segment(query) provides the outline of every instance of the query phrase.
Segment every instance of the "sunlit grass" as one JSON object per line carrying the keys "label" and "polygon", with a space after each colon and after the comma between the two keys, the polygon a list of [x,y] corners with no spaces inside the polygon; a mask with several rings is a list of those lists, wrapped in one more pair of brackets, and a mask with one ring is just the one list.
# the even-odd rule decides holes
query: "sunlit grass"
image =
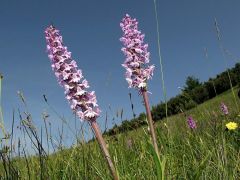
{"label": "sunlit grass", "polygon": [[[226,131],[225,123],[232,121],[240,123],[239,111],[236,107],[231,91],[228,91],[184,113],[173,116],[156,123],[157,138],[161,154],[160,158],[162,164],[166,160],[165,168],[163,171],[165,179],[237,179],[240,171],[239,134],[239,129],[232,131]],[[21,177],[27,179],[33,179],[42,176],[42,178],[51,177],[51,179],[111,179],[107,166],[101,155],[101,151],[96,141],[92,141],[88,143],[80,143],[69,149],[63,149],[51,155],[42,155],[43,166],[40,165],[39,156],[15,158],[10,161],[6,161],[6,172],[4,169],[3,163],[1,163],[0,170],[2,177]],[[118,172],[121,179],[157,179],[158,170],[149,143],[148,127],[146,126],[141,128],[124,133],[109,137],[105,137]],[[197,129],[192,130],[188,128],[186,116],[190,115],[197,121]],[[223,102],[229,107],[229,115],[225,116],[220,110],[220,103]]]}

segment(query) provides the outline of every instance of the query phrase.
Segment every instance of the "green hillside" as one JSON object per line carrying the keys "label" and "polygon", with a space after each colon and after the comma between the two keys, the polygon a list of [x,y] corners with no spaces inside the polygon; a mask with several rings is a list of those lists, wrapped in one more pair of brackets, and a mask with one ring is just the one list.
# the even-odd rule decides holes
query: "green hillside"
{"label": "green hillside", "polygon": [[[228,91],[184,113],[172,116],[156,123],[157,137],[160,150],[162,163],[166,162],[163,170],[165,179],[239,179],[240,169],[240,135],[239,128],[231,131],[226,129],[225,124],[232,121],[240,123],[239,110],[236,106],[231,91]],[[0,165],[0,176],[3,178],[10,177],[15,178],[19,176],[23,179],[36,179],[36,177],[55,179],[110,179],[110,175],[106,163],[102,157],[100,149],[97,142],[93,141],[89,143],[82,143],[69,149],[62,150],[52,155],[45,155],[26,158],[16,158],[11,161],[8,160]],[[154,161],[151,149],[147,126],[135,130],[109,137],[105,137],[118,172],[121,179],[157,179],[157,167]],[[191,115],[197,124],[197,129],[189,129],[187,122],[187,116]],[[220,111],[220,102],[224,102],[228,106],[229,114],[225,115]],[[1,156],[5,156],[2,151]],[[235,88],[234,93],[238,92]],[[237,100],[240,105],[239,99]]]}

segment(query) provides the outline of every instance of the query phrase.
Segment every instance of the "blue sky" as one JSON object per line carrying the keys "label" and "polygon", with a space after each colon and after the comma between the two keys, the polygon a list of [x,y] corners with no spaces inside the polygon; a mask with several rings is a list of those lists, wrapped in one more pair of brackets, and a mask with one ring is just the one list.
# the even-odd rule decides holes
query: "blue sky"
{"label": "blue sky", "polygon": [[[136,114],[145,111],[137,91],[129,89],[124,77],[124,70],[121,66],[124,60],[123,54],[120,50],[122,45],[119,39],[122,34],[119,24],[124,15],[128,13],[139,21],[139,29],[146,35],[145,42],[149,44],[149,50],[151,54],[150,62],[156,66],[153,79],[149,81],[150,101],[152,105],[164,100],[161,83],[160,66],[158,56],[156,25],[153,0],[123,0],[119,1],[101,0],[86,1],[80,0],[20,0],[0,0],[0,72],[4,75],[2,94],[2,106],[4,110],[4,118],[7,129],[11,127],[12,110],[19,108],[23,111],[23,107],[17,95],[18,90],[22,91],[26,99],[35,124],[39,129],[43,124],[40,113],[47,111],[50,115],[50,120],[54,127],[53,131],[57,133],[57,129],[61,122],[43,101],[42,95],[46,94],[50,103],[60,114],[65,116],[70,125],[74,127],[74,118],[64,97],[63,89],[58,84],[50,66],[50,62],[47,55],[44,30],[51,22],[60,30],[65,44],[71,52],[78,65],[83,71],[84,76],[88,80],[92,90],[95,90],[102,114],[98,121],[102,128],[104,127],[105,113],[108,110],[108,128],[115,123],[120,123],[120,119],[116,117],[114,123],[110,121],[119,109],[123,108],[124,112],[123,118],[132,119],[132,113],[128,93],[131,91]],[[168,98],[179,93],[178,86],[183,86],[187,75],[193,75],[204,81],[222,71],[226,69],[225,63],[217,42],[214,27],[214,18],[216,17],[221,28],[223,46],[233,55],[235,59],[227,57],[227,66],[232,67],[240,56],[240,25],[238,21],[240,14],[240,1],[236,0],[227,1],[223,0],[202,1],[182,0],[157,0],[157,6],[160,28],[160,39],[166,89]],[[208,48],[209,60],[204,59],[204,47]],[[66,143],[71,142],[71,137],[66,137]],[[76,125],[80,127],[80,120]],[[112,115],[109,109],[111,105]]]}

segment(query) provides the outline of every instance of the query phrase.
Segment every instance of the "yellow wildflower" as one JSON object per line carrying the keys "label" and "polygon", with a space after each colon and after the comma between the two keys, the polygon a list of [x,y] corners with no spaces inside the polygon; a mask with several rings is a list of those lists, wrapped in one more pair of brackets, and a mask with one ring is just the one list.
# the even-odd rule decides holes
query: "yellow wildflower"
{"label": "yellow wildflower", "polygon": [[230,130],[235,130],[238,126],[238,124],[234,122],[230,122],[226,124],[227,129]]}

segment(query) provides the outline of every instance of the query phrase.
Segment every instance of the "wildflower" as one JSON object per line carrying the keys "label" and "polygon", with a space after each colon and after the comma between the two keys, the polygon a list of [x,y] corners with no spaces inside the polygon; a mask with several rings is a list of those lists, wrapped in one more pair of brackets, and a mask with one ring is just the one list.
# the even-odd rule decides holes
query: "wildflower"
{"label": "wildflower", "polygon": [[189,116],[187,121],[188,123],[189,128],[194,129],[196,129],[197,128],[196,123],[191,116]]}
{"label": "wildflower", "polygon": [[140,90],[140,92],[146,89],[147,83],[146,83],[148,79],[150,79],[153,75],[154,65],[149,66],[145,64],[149,63],[149,60],[150,54],[147,50],[148,46],[148,44],[144,44],[143,40],[145,35],[141,33],[138,29],[138,23],[136,19],[132,19],[128,14],[123,18],[121,23],[120,24],[120,28],[121,26],[123,33],[123,37],[119,39],[123,43],[124,47],[120,50],[122,50],[126,57],[125,61],[122,65],[126,70],[125,76],[130,88],[132,87],[136,88]]}
{"label": "wildflower", "polygon": [[100,115],[100,109],[99,109],[94,91],[88,92],[89,85],[87,80],[82,76],[82,71],[78,69],[76,62],[71,58],[71,52],[68,51],[66,46],[63,45],[62,37],[57,29],[51,25],[47,28],[45,32],[47,44],[47,50],[49,54],[49,57],[52,63],[52,70],[54,71],[60,85],[65,88],[65,95],[70,104],[72,109],[80,119],[87,120],[91,126],[98,141],[107,162],[110,170],[112,174],[114,180],[118,180],[119,179],[112,161],[106,144],[103,138],[99,127],[95,119]]}
{"label": "wildflower", "polygon": [[126,57],[125,61],[122,65],[126,70],[125,76],[129,86],[129,88],[135,88],[139,90],[139,92],[143,97],[147,113],[147,117],[149,128],[151,135],[154,148],[159,158],[159,156],[155,131],[151,114],[149,104],[147,93],[147,80],[153,77],[153,71],[155,67],[154,65],[147,65],[149,62],[150,53],[148,51],[148,44],[144,44],[143,40],[145,35],[141,33],[138,29],[138,23],[136,19],[132,19],[127,13],[126,16],[121,20],[120,26],[123,32],[123,37],[120,38],[120,40],[123,44],[125,46],[121,49]]}
{"label": "wildflower", "polygon": [[52,63],[52,70],[54,71],[60,85],[65,88],[65,95],[71,106],[71,109],[78,115],[80,119],[87,120],[93,120],[98,117],[100,113],[100,109],[99,109],[94,91],[88,92],[89,85],[87,80],[83,76],[82,71],[78,69],[76,61],[71,58],[71,52],[68,51],[66,46],[63,45],[62,37],[57,29],[51,25],[51,26],[47,28],[45,32],[47,44],[47,50],[49,54],[49,57]]}
{"label": "wildflower", "polygon": [[228,115],[229,114],[228,107],[222,102],[220,106],[221,110],[224,114],[224,115]]}
{"label": "wildflower", "polygon": [[238,124],[234,122],[230,122],[226,124],[227,129],[230,130],[236,130],[234,129],[238,128]]}

